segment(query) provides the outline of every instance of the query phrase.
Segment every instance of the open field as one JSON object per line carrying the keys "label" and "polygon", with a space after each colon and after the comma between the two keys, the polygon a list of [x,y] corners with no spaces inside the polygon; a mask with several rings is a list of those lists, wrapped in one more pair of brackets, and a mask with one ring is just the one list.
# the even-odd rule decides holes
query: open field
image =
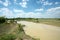
{"label": "open field", "polygon": [[[13,19],[16,20],[21,21],[19,20],[26,21],[30,21],[38,23],[41,23],[51,25],[60,27],[60,18],[13,18],[12,21]],[[38,21],[39,22],[37,22],[37,21]]]}
{"label": "open field", "polygon": [[56,26],[60,27],[60,20],[56,19],[38,19],[39,23],[42,23],[50,25]]}

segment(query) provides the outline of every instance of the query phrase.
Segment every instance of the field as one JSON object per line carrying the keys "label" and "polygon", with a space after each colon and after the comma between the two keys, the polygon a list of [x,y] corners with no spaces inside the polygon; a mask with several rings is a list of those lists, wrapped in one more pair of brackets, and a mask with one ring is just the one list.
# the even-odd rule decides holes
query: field
{"label": "field", "polygon": [[38,19],[38,22],[41,23],[42,23],[50,25],[56,26],[60,27],[60,20],[58,19],[51,19],[47,18],[49,19]]}
{"label": "field", "polygon": [[16,20],[21,21],[19,20],[25,21],[23,20],[28,21],[29,21],[33,22],[46,24],[56,26],[60,27],[60,18],[13,18]]}

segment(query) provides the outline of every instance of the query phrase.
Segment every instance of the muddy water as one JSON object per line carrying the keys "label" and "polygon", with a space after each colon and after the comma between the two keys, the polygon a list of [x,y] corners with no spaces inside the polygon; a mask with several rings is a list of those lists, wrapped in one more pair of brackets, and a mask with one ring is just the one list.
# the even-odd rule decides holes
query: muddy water
{"label": "muddy water", "polygon": [[21,22],[17,22],[25,25],[27,26],[23,28],[25,29],[24,30],[26,34],[31,36],[32,37],[36,38],[40,38],[40,40],[60,40],[60,27],[53,26],[44,24],[36,23],[24,21],[19,21]]}

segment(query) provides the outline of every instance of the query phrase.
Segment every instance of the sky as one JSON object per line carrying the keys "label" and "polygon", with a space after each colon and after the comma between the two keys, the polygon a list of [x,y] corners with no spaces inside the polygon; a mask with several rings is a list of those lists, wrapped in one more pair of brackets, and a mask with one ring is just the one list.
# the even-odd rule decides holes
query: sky
{"label": "sky", "polygon": [[0,0],[0,16],[3,16],[9,18],[15,18],[19,17],[24,18],[60,18],[60,0]]}

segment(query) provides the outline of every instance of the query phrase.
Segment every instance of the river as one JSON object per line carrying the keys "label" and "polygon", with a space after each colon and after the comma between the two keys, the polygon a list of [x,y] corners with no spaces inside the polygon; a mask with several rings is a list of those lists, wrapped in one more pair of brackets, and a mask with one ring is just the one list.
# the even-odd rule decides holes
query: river
{"label": "river", "polygon": [[30,36],[34,38],[39,38],[41,40],[60,40],[60,27],[58,27],[50,25],[38,23],[36,23],[25,21],[19,21],[16,23],[20,23],[27,26],[24,27],[24,29],[25,33]]}

